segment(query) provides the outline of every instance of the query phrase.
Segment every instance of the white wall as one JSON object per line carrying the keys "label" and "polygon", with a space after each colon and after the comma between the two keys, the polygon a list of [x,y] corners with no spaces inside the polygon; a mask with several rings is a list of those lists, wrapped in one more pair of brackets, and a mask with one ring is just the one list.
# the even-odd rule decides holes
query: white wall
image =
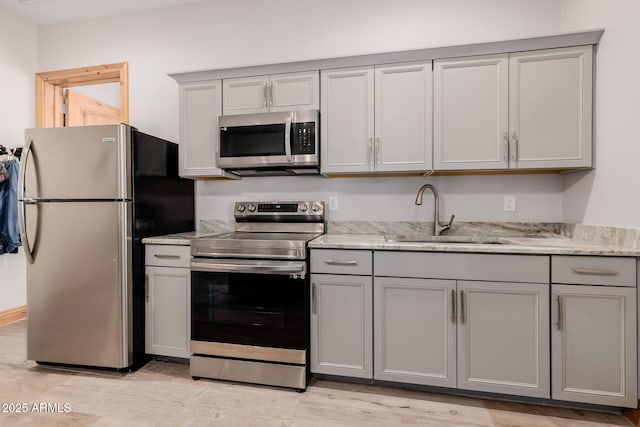
{"label": "white wall", "polygon": [[[392,2],[385,0],[335,0],[315,1],[283,0],[268,2],[257,0],[231,1],[211,1],[124,15],[42,27],[39,32],[39,67],[41,71],[124,61],[129,61],[131,123],[141,130],[172,140],[177,140],[177,86],[166,73],[263,64],[516,38],[560,32],[560,0],[403,0]],[[198,182],[198,211],[199,218],[231,219],[231,202],[243,197],[266,199],[326,198],[329,193],[340,196],[340,209],[332,214],[333,219],[375,219],[379,220],[430,219],[429,206],[413,207],[414,194],[422,183],[430,182],[438,184],[443,202],[443,214],[455,213],[459,219],[474,220],[562,221],[562,177],[540,175],[503,177],[314,179],[284,178],[245,179],[241,182]],[[518,211],[509,214],[502,212],[502,198],[504,194],[516,195]]]}
{"label": "white wall", "polygon": [[[531,176],[472,177],[436,177],[352,178],[292,177],[248,178],[235,182],[213,183],[198,186],[198,211],[202,219],[233,219],[233,202],[259,200],[323,200],[328,206],[329,196],[338,196],[338,211],[327,211],[329,220],[433,221],[433,197],[430,191],[425,192],[422,206],[414,205],[416,194],[421,185],[428,182],[436,186],[440,195],[440,217],[442,221],[448,220],[452,214],[456,214],[456,221],[561,221],[561,184],[557,176]],[[503,196],[507,194],[516,196],[517,212],[503,212]]]}
{"label": "white wall", "polygon": [[[33,78],[37,64],[37,31],[36,26],[4,11],[0,11],[0,93],[2,97],[0,104],[0,144],[10,148],[23,145],[25,128],[34,126],[35,116],[34,97],[34,82]],[[0,255],[0,311],[26,304],[26,285],[25,258],[21,248],[18,254],[8,254]]]}
{"label": "white wall", "polygon": [[595,127],[596,167],[594,171],[567,175],[564,179],[563,211],[566,222],[581,222],[589,224],[640,227],[640,199],[637,185],[640,179],[640,79],[637,74],[640,69],[640,56],[637,52],[640,39],[640,2],[632,0],[561,0],[561,25],[563,32],[594,28],[606,28],[597,50],[596,79]]}

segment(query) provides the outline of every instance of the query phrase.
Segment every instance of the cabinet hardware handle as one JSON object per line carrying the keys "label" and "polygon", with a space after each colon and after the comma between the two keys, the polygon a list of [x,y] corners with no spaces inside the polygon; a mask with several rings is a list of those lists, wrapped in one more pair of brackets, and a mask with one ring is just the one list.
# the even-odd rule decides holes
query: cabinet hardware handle
{"label": "cabinet hardware handle", "polygon": [[269,105],[272,106],[273,106],[273,82],[270,82],[269,87]]}
{"label": "cabinet hardware handle", "polygon": [[608,276],[614,276],[619,274],[616,270],[606,269],[602,269],[580,268],[572,268],[572,271],[577,274],[593,275]]}
{"label": "cabinet hardware handle", "polygon": [[324,260],[325,264],[329,265],[344,266],[351,266],[356,265],[359,263],[355,260],[342,261],[328,260]]}
{"label": "cabinet hardware handle", "polygon": [[312,312],[313,314],[317,314],[317,309],[316,290],[316,284],[314,281],[312,284]]}
{"label": "cabinet hardware handle", "polygon": [[460,292],[461,296],[461,324],[464,324],[465,322],[465,305],[464,292],[463,290]]}
{"label": "cabinet hardware handle", "polygon": [[451,319],[452,323],[455,323],[456,321],[456,293],[455,289],[452,289],[451,292],[451,308],[452,312]]}
{"label": "cabinet hardware handle", "polygon": [[381,165],[381,161],[380,144],[380,137],[376,137],[375,150],[375,160],[377,165]]}
{"label": "cabinet hardware handle", "polygon": [[266,108],[268,104],[268,91],[267,82],[264,82],[263,85],[263,98],[264,96],[263,107],[265,107]]}
{"label": "cabinet hardware handle", "polygon": [[512,134],[513,149],[511,153],[511,158],[513,161],[517,161],[518,155],[518,146],[519,142],[518,140],[517,133],[514,131]]}
{"label": "cabinet hardware handle", "polygon": [[144,283],[145,291],[145,298],[148,303],[149,300],[149,285],[148,287],[149,275],[147,274],[145,274],[145,285]]}
{"label": "cabinet hardware handle", "polygon": [[504,132],[503,141],[504,141],[503,146],[503,159],[504,161],[508,161],[509,143],[509,139],[508,132]]}
{"label": "cabinet hardware handle", "polygon": [[563,316],[563,300],[561,295],[558,295],[557,297],[558,311],[558,315],[556,324],[558,329],[558,330],[562,330]]}
{"label": "cabinet hardware handle", "polygon": [[368,140],[368,159],[367,161],[371,170],[373,167],[373,157],[374,159],[373,150],[374,150],[373,143],[373,137],[369,137]]}
{"label": "cabinet hardware handle", "polygon": [[154,257],[161,259],[180,259],[180,256],[178,255],[170,255],[154,254]]}

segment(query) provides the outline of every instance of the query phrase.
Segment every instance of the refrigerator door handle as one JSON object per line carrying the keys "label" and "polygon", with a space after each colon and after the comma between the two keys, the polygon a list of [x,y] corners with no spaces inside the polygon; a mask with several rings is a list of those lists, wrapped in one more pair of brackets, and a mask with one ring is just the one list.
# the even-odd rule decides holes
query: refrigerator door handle
{"label": "refrigerator door handle", "polygon": [[29,154],[31,152],[33,140],[32,138],[29,138],[26,147],[24,151],[23,157],[21,162],[23,166],[20,168],[18,188],[18,196],[19,200],[23,200],[25,196],[25,190],[26,168],[28,160]]}
{"label": "refrigerator door handle", "polygon": [[36,204],[37,202],[33,199],[25,199],[25,186],[26,170],[29,154],[32,148],[32,144],[33,140],[30,138],[27,143],[22,162],[22,166],[20,169],[18,191],[18,197],[20,201],[21,211],[19,217],[19,224],[21,240],[28,263],[32,265],[34,261],[32,248],[30,246],[27,234],[26,221],[26,204]]}

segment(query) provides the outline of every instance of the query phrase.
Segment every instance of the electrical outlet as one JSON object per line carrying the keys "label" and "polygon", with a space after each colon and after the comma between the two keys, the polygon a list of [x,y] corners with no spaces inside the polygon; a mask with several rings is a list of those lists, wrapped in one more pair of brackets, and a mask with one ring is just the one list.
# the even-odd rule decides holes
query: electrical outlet
{"label": "electrical outlet", "polygon": [[516,211],[516,203],[515,196],[504,196],[504,205],[503,210],[506,212],[512,212]]}
{"label": "electrical outlet", "polygon": [[329,210],[338,210],[338,197],[336,196],[330,196],[329,199]]}

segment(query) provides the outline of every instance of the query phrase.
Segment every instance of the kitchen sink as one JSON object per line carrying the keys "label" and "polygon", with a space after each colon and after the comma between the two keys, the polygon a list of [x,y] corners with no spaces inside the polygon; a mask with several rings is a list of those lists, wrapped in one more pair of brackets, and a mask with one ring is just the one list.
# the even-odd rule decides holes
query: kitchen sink
{"label": "kitchen sink", "polygon": [[474,244],[504,244],[505,242],[495,237],[481,236],[454,236],[444,235],[437,236],[417,233],[415,234],[401,234],[385,235],[385,241],[391,243],[400,243],[404,242],[417,243],[451,243]]}

